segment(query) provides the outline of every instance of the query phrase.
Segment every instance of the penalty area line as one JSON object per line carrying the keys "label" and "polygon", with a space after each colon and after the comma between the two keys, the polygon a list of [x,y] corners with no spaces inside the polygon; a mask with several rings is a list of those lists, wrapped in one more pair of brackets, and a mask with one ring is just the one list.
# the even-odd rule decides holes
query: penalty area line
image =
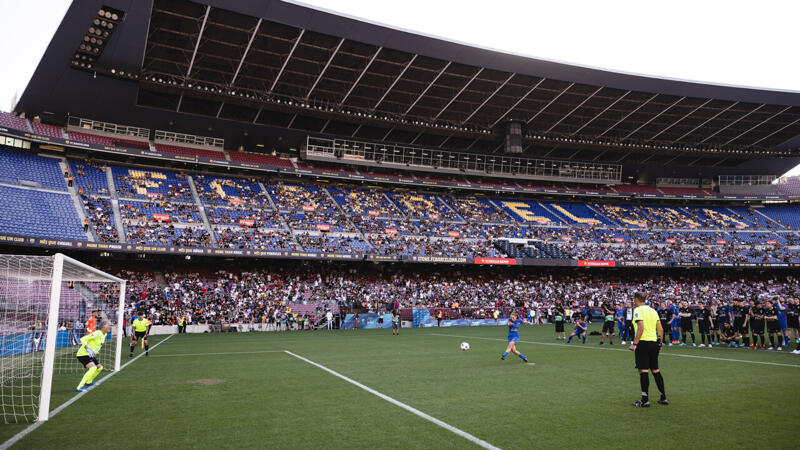
{"label": "penalty area line", "polygon": [[464,431],[450,425],[440,420],[395,399],[379,392],[375,390],[322,365],[287,350],[286,349],[285,353],[323,370],[351,384],[376,396],[384,400],[408,411],[415,415],[464,438],[483,448],[495,450],[500,449]]}
{"label": "penalty area line", "polygon": [[[119,371],[113,371],[96,382],[94,386],[87,392],[80,392],[50,412],[49,420],[56,415],[86,394],[92,391],[116,374],[122,371],[126,367],[144,355],[144,353],[141,353],[121,366]],[[37,421],[27,427],[0,445],[0,450],[6,450],[20,440],[46,422],[47,421]],[[151,349],[154,349],[175,335],[171,333],[169,336],[155,344]]]}
{"label": "penalty area line", "polygon": [[[800,365],[794,364],[779,363],[763,361],[756,361],[714,357],[707,356],[693,355],[665,352],[662,351],[659,356],[670,356],[723,361],[776,366],[800,368]],[[615,351],[628,352],[632,354],[631,350],[614,348],[603,348],[591,346],[571,346],[563,344],[528,341],[524,341],[520,340],[519,342],[523,343],[539,345],[554,346],[564,348],[580,348],[594,350]],[[506,339],[458,335],[439,333],[431,333],[427,335],[463,338],[479,339],[505,342]]]}

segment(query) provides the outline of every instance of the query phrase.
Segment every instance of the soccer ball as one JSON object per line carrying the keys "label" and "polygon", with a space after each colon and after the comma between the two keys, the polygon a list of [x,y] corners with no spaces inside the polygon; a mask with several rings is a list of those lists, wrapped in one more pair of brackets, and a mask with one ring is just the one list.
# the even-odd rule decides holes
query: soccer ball
{"label": "soccer ball", "polygon": [[462,342],[460,345],[460,347],[462,351],[466,351],[470,349],[470,347],[469,343],[465,342]]}

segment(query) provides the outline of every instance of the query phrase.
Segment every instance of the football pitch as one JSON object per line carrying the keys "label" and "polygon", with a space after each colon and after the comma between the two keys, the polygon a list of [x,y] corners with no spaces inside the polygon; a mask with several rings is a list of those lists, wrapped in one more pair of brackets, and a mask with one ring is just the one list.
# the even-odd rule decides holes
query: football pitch
{"label": "football pitch", "polygon": [[[797,425],[800,418],[800,356],[786,353],[718,348],[664,347],[660,361],[671,405],[658,405],[656,383],[650,382],[651,408],[641,410],[630,405],[640,396],[639,381],[633,366],[633,354],[620,344],[598,346],[599,336],[590,336],[586,344],[555,341],[552,325],[522,327],[518,347],[535,364],[526,364],[511,354],[504,362],[498,359],[506,345],[506,327],[439,328],[403,329],[397,338],[389,330],[319,331],[185,335],[151,338],[151,357],[139,358],[18,441],[12,448],[294,448],[542,448],[798,448]],[[81,375],[55,378],[53,408],[75,396],[72,390]],[[27,425],[0,425],[0,440],[5,441],[24,429]],[[462,340],[471,343],[469,352],[458,349]]]}

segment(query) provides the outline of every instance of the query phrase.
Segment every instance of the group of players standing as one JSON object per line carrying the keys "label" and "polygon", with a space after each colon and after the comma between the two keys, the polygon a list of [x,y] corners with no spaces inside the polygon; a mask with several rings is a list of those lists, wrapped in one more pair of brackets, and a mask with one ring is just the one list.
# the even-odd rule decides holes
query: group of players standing
{"label": "group of players standing", "polygon": [[[688,346],[687,338],[691,337],[691,346],[698,346],[694,326],[696,320],[700,338],[699,347],[711,347],[715,345],[726,345],[730,347],[756,349],[781,350],[788,347],[792,338],[790,332],[794,333],[793,339],[799,344],[792,354],[800,354],[800,299],[796,298],[785,300],[776,296],[769,299],[754,298],[749,301],[738,299],[731,304],[714,301],[701,305],[691,305],[687,302],[653,301],[651,305],[657,312],[665,335],[665,345]],[[612,345],[615,325],[622,344],[633,339],[633,307],[629,304],[618,306],[607,304],[602,306],[603,324],[600,345],[604,345],[606,337]],[[588,312],[579,310],[572,317],[575,327],[567,342],[573,337],[586,338]],[[564,339],[564,323],[566,318],[563,307],[557,306],[554,313],[555,328],[557,339]],[[769,347],[766,342],[765,335],[769,338]]]}

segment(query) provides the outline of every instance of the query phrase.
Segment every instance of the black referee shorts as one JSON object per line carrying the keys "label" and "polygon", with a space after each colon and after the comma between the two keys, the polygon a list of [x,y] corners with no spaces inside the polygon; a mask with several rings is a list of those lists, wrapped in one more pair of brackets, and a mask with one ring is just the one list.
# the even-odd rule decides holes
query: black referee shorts
{"label": "black referee shorts", "polygon": [[635,352],[635,362],[637,370],[658,370],[658,363],[659,347],[657,342],[653,341],[640,341],[636,347]]}
{"label": "black referee shorts", "polygon": [[564,332],[564,321],[556,321],[555,324],[555,331],[558,332]]}

